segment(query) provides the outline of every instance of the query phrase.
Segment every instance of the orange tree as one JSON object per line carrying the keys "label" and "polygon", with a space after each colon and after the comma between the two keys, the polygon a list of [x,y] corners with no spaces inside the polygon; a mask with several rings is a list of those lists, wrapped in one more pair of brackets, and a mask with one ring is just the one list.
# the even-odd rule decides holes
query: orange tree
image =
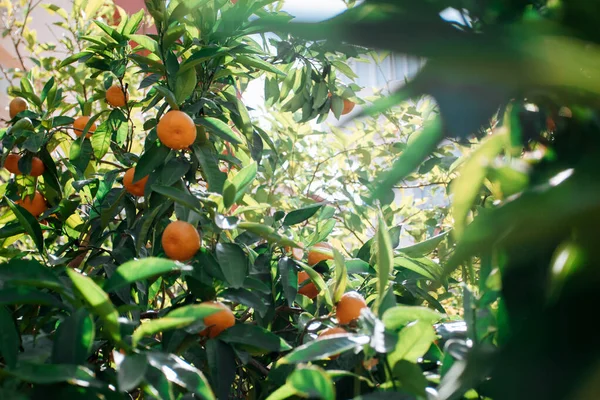
{"label": "orange tree", "polygon": [[[260,41],[266,18],[289,21],[273,1],[182,0],[176,1],[147,0],[147,8],[158,31],[155,35],[136,34],[145,12],[122,18],[116,25],[101,17],[94,21],[95,28],[78,38],[87,44],[58,63],[56,75],[73,70],[85,78],[85,86],[69,86],[74,96],[65,96],[58,79],[48,79],[39,89],[34,68],[10,92],[25,99],[29,108],[17,113],[2,132],[3,165],[15,173],[2,187],[2,256],[8,260],[0,265],[0,397],[107,398],[283,398],[292,397],[349,398],[382,390],[422,398],[437,379],[425,373],[444,359],[432,325],[445,317],[428,284],[448,285],[435,258],[425,257],[447,241],[446,233],[399,250],[399,227],[388,228],[395,210],[374,214],[373,229],[360,246],[345,251],[320,243],[328,242],[336,209],[321,202],[257,202],[262,179],[273,175],[262,156],[278,154],[282,137],[258,126],[240,96],[250,81],[264,75],[267,100],[302,123],[344,114],[357,102],[354,85],[342,86],[335,74],[352,74],[344,60],[362,49],[329,41],[305,42],[276,31],[267,43]],[[77,111],[69,103],[94,82],[93,96],[81,95]],[[44,166],[42,175],[33,172],[38,158]]]}
{"label": "orange tree", "polygon": [[551,399],[596,398],[599,392],[597,381],[599,352],[580,337],[586,331],[597,304],[599,254],[595,239],[599,216],[600,193],[597,176],[599,155],[598,80],[599,8],[583,0],[561,1],[529,0],[476,2],[459,0],[433,0],[420,3],[402,0],[369,0],[326,22],[286,25],[287,31],[303,38],[336,40],[428,58],[425,66],[414,79],[391,96],[373,105],[372,112],[380,111],[398,102],[428,94],[437,101],[439,114],[419,131],[416,138],[376,182],[372,199],[382,199],[390,188],[425,164],[445,139],[461,141],[483,139],[463,161],[452,187],[455,248],[444,262],[446,276],[457,269],[464,276],[464,315],[468,328],[466,338],[449,343],[441,371],[442,378],[436,398]]}

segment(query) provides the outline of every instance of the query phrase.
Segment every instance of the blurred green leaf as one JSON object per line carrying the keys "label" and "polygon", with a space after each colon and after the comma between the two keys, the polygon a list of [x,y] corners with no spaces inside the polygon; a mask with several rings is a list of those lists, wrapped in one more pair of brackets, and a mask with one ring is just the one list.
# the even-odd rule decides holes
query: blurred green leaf
{"label": "blurred green leaf", "polygon": [[86,309],[79,309],[61,323],[58,327],[56,331],[52,355],[52,361],[56,364],[65,364],[84,365],[91,351],[95,336],[95,326],[93,320]]}
{"label": "blurred green leaf", "polygon": [[11,312],[5,306],[0,306],[0,354],[3,358],[7,366],[12,369],[16,367],[19,351],[20,342],[19,333],[15,325]]}
{"label": "blurred green leaf", "polygon": [[104,323],[104,327],[111,338],[117,343],[121,343],[121,337],[118,319],[119,315],[111,301],[107,293],[102,290],[93,280],[72,270],[66,270],[73,283],[74,287],[77,291],[80,298],[86,302],[92,309],[95,314],[99,316]]}
{"label": "blurred green leaf", "polygon": [[125,263],[119,266],[116,271],[104,284],[104,291],[111,292],[135,282],[166,274],[175,271],[191,270],[191,267],[187,267],[168,259],[152,257],[137,260],[133,260]]}

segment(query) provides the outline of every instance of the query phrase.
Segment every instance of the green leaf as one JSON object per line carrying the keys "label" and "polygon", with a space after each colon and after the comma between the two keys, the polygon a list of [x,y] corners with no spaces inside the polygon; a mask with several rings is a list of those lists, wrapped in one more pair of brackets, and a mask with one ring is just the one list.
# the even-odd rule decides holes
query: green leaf
{"label": "green leaf", "polygon": [[227,281],[233,288],[241,288],[248,273],[248,259],[241,247],[236,244],[230,243],[218,243],[216,247],[216,256],[220,266],[221,270]]}
{"label": "green leaf", "polygon": [[95,328],[93,320],[86,309],[79,309],[61,323],[58,327],[56,331],[53,348],[52,359],[53,363],[58,364],[69,364],[80,365],[85,363],[91,351],[95,335]]}
{"label": "green leaf", "polygon": [[257,171],[257,164],[254,162],[244,167],[235,175],[232,178],[225,181],[223,192],[224,202],[224,206],[228,208],[233,204],[241,199],[256,177]]}
{"label": "green leaf", "polygon": [[283,222],[284,225],[291,226],[303,222],[313,216],[325,203],[319,203],[313,204],[290,212],[286,216]]}
{"label": "green leaf", "polygon": [[246,107],[235,95],[228,92],[221,92],[226,97],[227,101],[235,105],[237,113],[235,112],[231,112],[230,116],[232,120],[238,129],[249,139],[251,139],[254,131],[251,120]]}
{"label": "green leaf", "polygon": [[437,322],[445,316],[432,309],[420,306],[413,306],[399,305],[385,311],[382,317],[382,320],[388,330],[398,330],[412,322],[417,321],[423,321],[432,324]]}
{"label": "green leaf", "polygon": [[92,157],[93,153],[93,148],[90,140],[85,138],[73,141],[70,148],[69,158],[72,164],[83,174],[87,167]]}
{"label": "green leaf", "polygon": [[193,393],[201,399],[206,400],[216,400],[216,399],[206,379],[200,370],[188,364],[179,357],[171,354],[158,353],[154,352],[147,355],[150,365],[162,371],[169,380]]}
{"label": "green leaf", "polygon": [[338,70],[348,77],[348,78],[353,79],[358,78],[358,74],[357,76],[352,69],[345,63],[341,61],[332,61],[332,65]]}
{"label": "green leaf", "polygon": [[234,144],[240,144],[242,143],[238,137],[228,125],[222,121],[216,118],[208,117],[203,117],[194,121],[201,125],[207,128],[210,132],[215,134],[224,140]]}
{"label": "green leaf", "polygon": [[442,276],[442,271],[439,265],[436,264],[431,260],[425,257],[421,258],[395,257],[394,260],[394,264],[395,268],[401,267],[408,269],[417,273],[431,280],[440,281]]}
{"label": "green leaf", "polygon": [[369,263],[361,259],[348,259],[345,261],[348,274],[369,275],[375,275],[376,271],[371,267]]}
{"label": "green leaf", "polygon": [[163,168],[162,168],[160,180],[164,185],[169,186],[173,185],[177,182],[188,172],[190,168],[190,164],[187,160],[179,158],[173,158],[165,164]]}
{"label": "green leaf", "polygon": [[343,98],[337,95],[333,95],[331,98],[331,110],[332,110],[335,117],[339,120],[340,117],[344,107],[344,102]]}
{"label": "green leaf", "polygon": [[287,75],[273,65],[257,57],[251,56],[237,55],[236,60],[245,66],[263,70],[269,72],[274,73],[280,76],[285,76]]}
{"label": "green leaf", "polygon": [[110,147],[112,131],[109,125],[109,121],[105,121],[101,124],[100,124],[94,133],[91,138],[91,142],[93,150],[94,155],[97,160],[101,160],[108,151]]}
{"label": "green leaf", "polygon": [[508,144],[508,133],[505,129],[488,137],[480,144],[476,150],[471,153],[464,156],[466,160],[460,169],[459,177],[453,180],[451,184],[451,192],[453,197],[452,206],[454,221],[454,231],[457,238],[461,236],[464,230],[469,212],[480,190],[487,173],[489,166],[495,157],[499,155]]}
{"label": "green leaf", "polygon": [[136,389],[140,384],[144,378],[145,375],[148,368],[148,361],[145,354],[133,354],[125,357],[117,366],[117,379],[120,391],[127,392]]}
{"label": "green leaf", "polygon": [[205,345],[209,368],[213,379],[213,386],[218,399],[228,399],[232,386],[236,376],[236,371],[237,367],[235,359],[235,354],[232,347],[220,340],[209,339]]}
{"label": "green leaf", "polygon": [[178,189],[174,187],[159,185],[152,185],[152,190],[169,198],[170,199],[199,213],[202,213],[202,205],[196,197],[189,193],[185,191]]}
{"label": "green leaf", "polygon": [[382,177],[373,195],[373,198],[381,199],[385,197],[392,187],[406,177],[417,168],[422,161],[424,161],[443,139],[442,123],[439,117],[435,120],[427,123],[416,139],[407,147],[394,163],[390,170],[382,174]]}
{"label": "green leaf", "polygon": [[18,286],[14,287],[7,287],[0,290],[0,305],[27,304],[42,305],[64,309],[65,305],[56,297],[51,294],[32,288],[25,286]]}
{"label": "green leaf", "polygon": [[310,366],[294,371],[288,378],[287,383],[293,387],[307,398],[318,398],[324,400],[336,400],[335,391],[333,383],[327,373],[322,369],[316,366]]}
{"label": "green leaf", "polygon": [[326,240],[329,235],[334,229],[336,223],[336,219],[330,219],[323,224],[319,224],[319,228],[310,238],[308,245],[313,245],[322,241]]}
{"label": "green leaf", "polygon": [[349,334],[339,334],[324,336],[300,346],[280,360],[279,363],[303,363],[327,358],[361,346],[369,342],[369,337],[362,335]]}
{"label": "green leaf", "polygon": [[132,341],[133,346],[136,347],[139,342],[143,337],[155,335],[157,333],[175,329],[180,329],[188,326],[196,322],[196,319],[192,317],[186,318],[173,318],[168,316],[166,317],[152,320],[143,323],[133,332]]}
{"label": "green leaf", "polygon": [[168,313],[166,317],[149,321],[142,324],[135,330],[132,336],[133,345],[136,346],[143,337],[152,335],[169,330],[183,328],[201,321],[208,316],[220,311],[222,309],[209,304],[198,304],[180,307]]}
{"label": "green leaf", "polygon": [[20,342],[19,334],[15,325],[11,312],[5,306],[0,306],[0,354],[3,358],[6,365],[12,369],[16,366],[18,357]]}
{"label": "green leaf", "polygon": [[442,233],[424,241],[413,245],[398,249],[398,251],[410,257],[419,257],[424,256],[434,251],[437,247],[442,241],[452,230],[447,231]]}
{"label": "green leaf", "polygon": [[62,292],[64,288],[64,285],[51,269],[46,267],[35,260],[24,260],[14,259],[0,265],[0,281],[7,282],[17,285],[23,285],[51,289]]}
{"label": "green leaf", "polygon": [[205,47],[195,52],[187,59],[180,65],[179,71],[182,72],[195,67],[195,66],[208,60],[222,53],[226,52],[230,50],[229,48],[219,47]]}
{"label": "green leaf", "polygon": [[95,381],[93,372],[84,366],[60,364],[35,364],[27,362],[20,362],[17,368],[1,371],[7,375],[12,376],[28,383],[43,385],[67,382],[76,385],[84,387],[88,387],[92,384],[99,384]]}
{"label": "green leaf", "polygon": [[333,301],[336,305],[346,291],[347,283],[348,279],[346,266],[343,255],[334,247],[333,251],[335,266],[335,288],[333,294]]}
{"label": "green leaf", "polygon": [[130,16],[129,17],[127,23],[123,26],[122,33],[126,35],[132,34],[138,31],[139,28],[145,14],[144,9],[140,9],[138,12]]}
{"label": "green leaf", "polygon": [[203,146],[193,145],[192,148],[197,159],[206,178],[211,192],[222,194],[224,183],[227,175],[219,170],[218,159],[216,155],[211,150],[209,146]]}
{"label": "green leaf", "polygon": [[269,352],[280,352],[292,350],[292,348],[285,340],[266,329],[256,325],[246,324],[237,324],[224,331],[219,335],[219,339],[227,343],[242,345],[246,345]]}
{"label": "green leaf", "polygon": [[170,152],[170,149],[157,143],[153,143],[151,147],[147,148],[140,158],[135,168],[134,181],[137,181],[151,174],[156,168],[164,163]]}
{"label": "green leaf", "polygon": [[112,292],[137,281],[148,279],[157,276],[166,274],[174,271],[191,270],[191,268],[168,259],[151,257],[129,261],[119,266],[115,272],[104,284],[104,290],[107,292]]}
{"label": "green leaf", "polygon": [[197,84],[196,72],[195,69],[185,69],[187,70],[177,72],[175,87],[175,97],[178,103],[182,103],[186,100],[193,94]]}
{"label": "green leaf", "polygon": [[296,265],[293,260],[287,257],[282,257],[278,262],[278,267],[279,273],[281,277],[281,282],[283,289],[283,294],[286,300],[289,307],[292,307],[295,301],[298,289],[298,282]]}
{"label": "green leaf", "polygon": [[394,350],[388,354],[388,360],[391,365],[395,365],[399,360],[406,360],[414,363],[425,354],[435,339],[436,335],[434,330],[430,323],[423,321],[417,321],[417,322],[410,324],[401,330],[398,335],[398,340]]}
{"label": "green leaf", "polygon": [[274,228],[262,224],[251,222],[241,222],[237,224],[237,228],[246,230],[255,234],[262,237],[271,243],[275,243],[283,246],[300,247],[300,245],[292,240],[282,236],[277,233]]}
{"label": "green leaf", "polygon": [[393,376],[400,381],[401,388],[415,395],[423,398],[427,398],[426,389],[428,382],[423,374],[423,370],[417,365],[406,360],[399,360],[393,368]]}
{"label": "green leaf", "polygon": [[159,85],[155,85],[154,87],[164,98],[169,105],[173,110],[179,110],[179,106],[174,93],[172,92],[167,88],[163,86]]}
{"label": "green leaf", "polygon": [[91,53],[87,51],[82,51],[84,52],[77,53],[70,56],[66,58],[58,64],[57,69],[58,71],[66,66],[71,64],[85,57],[87,57],[91,55]]}
{"label": "green leaf", "polygon": [[388,233],[388,229],[381,213],[379,216],[379,223],[377,233],[377,250],[376,259],[378,276],[377,297],[377,310],[382,303],[387,291],[387,287],[391,270],[394,263],[393,256],[393,251],[390,238]]}
{"label": "green leaf", "polygon": [[153,39],[146,35],[135,34],[131,34],[127,36],[129,39],[134,41],[141,46],[155,54],[159,54],[159,46],[157,42]]}
{"label": "green leaf", "polygon": [[[42,103],[48,98],[48,94],[51,93],[52,89],[53,89],[55,84],[55,80],[52,76],[44,86],[40,99]],[[53,99],[48,99],[49,108],[52,103],[53,103]]]}
{"label": "green leaf", "polygon": [[102,290],[91,278],[80,274],[68,268],[67,273],[72,281],[74,286],[78,293],[80,298],[84,300],[92,309],[94,313],[100,317],[108,334],[116,343],[121,344],[121,337],[118,319],[119,315],[111,301],[107,293]]}
{"label": "green leaf", "polygon": [[45,250],[44,246],[43,235],[41,228],[37,219],[26,210],[22,207],[16,204],[11,200],[7,198],[7,202],[10,208],[13,212],[26,232],[30,235],[40,253],[44,254]]}
{"label": "green leaf", "polygon": [[259,313],[261,317],[265,316],[268,310],[268,306],[265,302],[263,298],[260,297],[252,291],[244,288],[230,288],[221,292],[220,296],[226,299],[235,303],[239,303],[252,308]]}

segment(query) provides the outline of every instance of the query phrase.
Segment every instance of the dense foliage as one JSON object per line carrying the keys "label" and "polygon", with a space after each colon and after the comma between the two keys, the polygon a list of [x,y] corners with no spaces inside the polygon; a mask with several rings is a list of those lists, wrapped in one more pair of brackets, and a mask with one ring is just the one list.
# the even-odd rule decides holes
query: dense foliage
{"label": "dense foliage", "polygon": [[[596,282],[594,234],[600,197],[597,180],[598,140],[595,9],[582,0],[505,2],[366,0],[327,22],[296,24],[275,0],[146,0],[147,10],[130,16],[105,1],[75,2],[72,11],[46,6],[62,18],[64,59],[43,53],[54,46],[40,43],[26,25],[32,2],[2,4],[6,31],[16,48],[26,47],[33,60],[31,68],[2,71],[15,98],[7,128],[1,131],[2,148],[0,242],[0,398],[139,398],[178,399],[194,398],[531,399],[595,398],[598,354],[582,334],[593,312]],[[348,61],[376,48],[425,57],[425,67],[395,93],[361,100]],[[244,103],[244,91],[253,82],[264,84],[265,113],[257,113]],[[360,119],[321,131],[319,123],[349,113],[356,103],[363,106]],[[453,322],[456,304],[462,304],[465,324]],[[141,26],[152,23],[156,34],[140,34]],[[415,199],[415,190],[426,190],[424,200]]]}

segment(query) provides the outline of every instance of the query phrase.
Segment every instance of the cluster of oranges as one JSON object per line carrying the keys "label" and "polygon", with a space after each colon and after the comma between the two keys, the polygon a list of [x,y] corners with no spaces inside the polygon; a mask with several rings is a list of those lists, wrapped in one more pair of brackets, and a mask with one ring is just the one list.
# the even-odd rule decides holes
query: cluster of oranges
{"label": "cluster of oranges", "polygon": [[[24,208],[36,218],[43,214],[47,209],[46,201],[43,195],[38,190],[31,196],[27,196],[23,199],[18,200],[17,204]],[[22,157],[21,154],[11,153],[5,158],[4,166],[9,172],[15,175],[22,175],[23,173],[18,164]],[[28,110],[28,105],[25,99],[18,97],[12,100],[9,105],[9,113],[10,119],[12,119],[22,112]],[[34,156],[31,159],[31,167],[28,176],[37,177],[41,176],[45,171],[45,166],[43,162],[40,158]]]}
{"label": "cluster of oranges", "polygon": [[[208,140],[208,135],[205,130],[199,129],[189,115],[179,110],[171,110],[160,119],[156,127],[157,135],[163,145],[174,150],[188,149],[196,140],[198,132]],[[201,237],[194,225],[184,221],[173,221],[168,224],[162,235],[161,243],[167,257],[173,260],[186,261],[194,257],[201,247]],[[229,307],[217,301],[201,303],[217,307],[221,310],[204,318],[205,329],[199,335],[213,338],[235,324],[235,316]],[[361,309],[367,307],[364,297],[355,292],[345,293],[336,306],[336,317],[340,325],[346,325],[358,318]],[[148,175],[134,182],[135,166],[124,172],[123,185],[126,191],[134,196],[144,196]],[[18,201],[18,203],[37,218],[47,210],[46,200],[40,192],[36,191],[34,195]],[[308,253],[308,264],[315,265],[324,260],[333,259],[332,248],[329,243],[316,243]],[[118,85],[113,85],[106,92],[105,99],[112,107],[125,107],[129,99],[127,91]],[[96,122],[90,123],[91,117],[81,116],[73,121],[73,130],[77,137],[81,137],[85,132],[87,138],[91,138],[97,128]],[[25,99],[17,98],[11,102],[9,109],[11,119],[29,108]],[[9,154],[3,166],[13,174],[22,174],[18,166],[21,156],[17,154]],[[30,176],[37,177],[44,173],[46,167],[40,158],[32,157]],[[313,299],[318,295],[319,291],[312,281],[299,288],[298,293]],[[338,326],[321,331],[319,337],[347,333],[343,327]],[[345,98],[342,115],[348,114],[354,107],[354,103]],[[298,273],[298,286],[311,279],[304,270]],[[293,258],[301,260],[304,256],[302,249],[292,249]],[[233,154],[232,148],[225,148],[224,155]]]}
{"label": "cluster of oranges", "polygon": [[[340,325],[346,325],[350,324],[359,318],[362,309],[367,307],[366,301],[362,295],[354,291],[352,291],[344,294],[336,305],[335,310],[335,317]],[[313,266],[324,260],[333,260],[332,247],[329,243],[322,242],[316,244],[310,249],[307,260],[309,265]],[[314,282],[304,283],[310,279],[309,274],[305,271],[298,272],[298,284],[299,288],[298,293],[312,299],[318,296],[319,291]],[[321,331],[318,338],[321,338],[332,335],[349,333],[342,326],[335,326]],[[302,250],[298,249],[292,249],[292,257],[297,260],[302,260],[303,256]],[[338,356],[333,356],[329,358],[334,360]]]}

